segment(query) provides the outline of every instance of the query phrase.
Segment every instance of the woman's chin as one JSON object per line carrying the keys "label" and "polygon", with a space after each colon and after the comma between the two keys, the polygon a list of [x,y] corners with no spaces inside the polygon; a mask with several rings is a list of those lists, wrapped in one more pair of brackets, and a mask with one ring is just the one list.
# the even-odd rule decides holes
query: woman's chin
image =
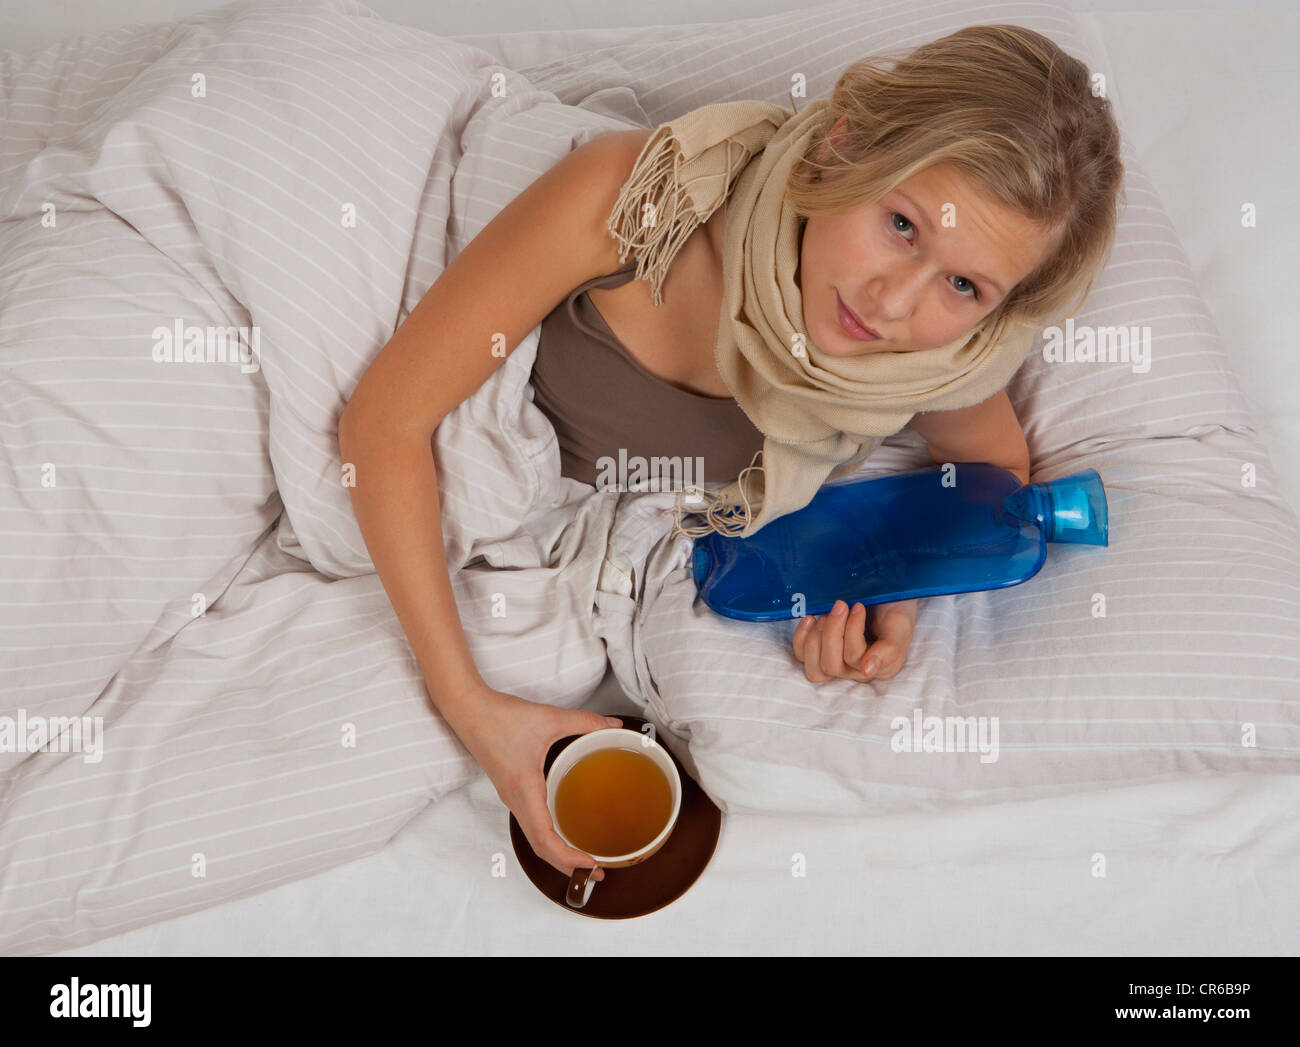
{"label": "woman's chin", "polygon": [[844,358],[862,355],[871,351],[872,343],[859,341],[844,334],[837,329],[831,332],[831,336],[815,343],[822,352],[829,356],[837,358]]}

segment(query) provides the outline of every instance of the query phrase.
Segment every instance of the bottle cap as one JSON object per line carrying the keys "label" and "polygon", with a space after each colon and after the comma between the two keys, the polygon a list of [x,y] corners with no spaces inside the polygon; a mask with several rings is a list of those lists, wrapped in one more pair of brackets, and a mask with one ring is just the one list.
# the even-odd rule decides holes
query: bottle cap
{"label": "bottle cap", "polygon": [[1108,546],[1108,510],[1105,491],[1098,473],[1093,468],[1072,475],[1044,482],[1042,486],[1048,497],[1048,509],[1044,522],[1047,540],[1053,542],[1068,542]]}

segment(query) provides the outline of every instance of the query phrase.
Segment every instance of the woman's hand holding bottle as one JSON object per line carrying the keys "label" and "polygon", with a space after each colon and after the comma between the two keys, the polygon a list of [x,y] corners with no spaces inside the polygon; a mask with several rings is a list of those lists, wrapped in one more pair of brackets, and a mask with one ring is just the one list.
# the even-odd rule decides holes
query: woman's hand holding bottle
{"label": "woman's hand holding bottle", "polygon": [[803,663],[806,677],[816,684],[835,677],[864,682],[874,679],[890,679],[901,669],[913,635],[919,600],[915,599],[877,604],[870,607],[871,631],[876,640],[869,643],[867,637],[867,607],[856,602],[851,610],[843,600],[837,600],[830,613],[819,619],[806,615],[793,633],[793,647],[796,658]]}

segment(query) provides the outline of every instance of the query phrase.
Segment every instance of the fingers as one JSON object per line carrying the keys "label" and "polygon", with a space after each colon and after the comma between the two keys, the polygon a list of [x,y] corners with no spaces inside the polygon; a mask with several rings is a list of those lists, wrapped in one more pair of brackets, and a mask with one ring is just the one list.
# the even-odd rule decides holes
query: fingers
{"label": "fingers", "polygon": [[800,622],[794,633],[793,642],[795,655],[804,666],[806,675],[811,664],[816,674],[821,675],[817,667],[820,661],[820,620],[814,616],[806,615]]}
{"label": "fingers", "polygon": [[[539,790],[531,787],[526,794],[524,813],[528,824],[520,823],[530,845],[536,854],[566,876],[571,876],[576,867],[590,868],[597,864],[592,857],[568,845],[555,830],[549,810],[546,804],[544,779],[539,776],[535,781],[542,786]],[[599,869],[592,878],[598,882],[604,879],[604,869]]]}
{"label": "fingers", "polygon": [[876,679],[891,679],[901,668],[912,639],[919,599],[877,605],[873,608],[872,631],[876,638],[859,661],[862,670],[868,677]]}
{"label": "fingers", "polygon": [[[534,852],[567,877],[572,875],[575,868],[591,868],[597,864],[592,857],[567,845],[561,837],[555,832],[553,827],[548,824],[545,829],[540,847],[534,846]],[[605,873],[604,869],[598,869],[592,878],[597,882],[604,879]]]}
{"label": "fingers", "polygon": [[[820,618],[806,615],[796,628],[792,643],[795,655],[804,666],[805,675],[810,682],[820,683],[833,677],[865,682],[875,679],[890,679],[901,670],[913,635],[919,599],[875,605],[869,609],[858,602],[850,609],[843,600],[837,601],[830,613]],[[867,618],[872,620],[872,638],[868,639]]]}
{"label": "fingers", "polygon": [[[596,861],[590,856],[567,845],[551,827],[548,832],[553,841],[552,846],[556,855],[557,860],[551,860],[551,864],[567,876],[571,876],[575,868],[590,868],[596,866]],[[606,873],[602,868],[597,870],[592,878],[597,882],[603,881]]]}
{"label": "fingers", "polygon": [[848,608],[843,600],[836,600],[830,613],[823,621],[820,664],[822,670],[828,677],[840,675],[845,669],[853,670],[844,663],[844,635]]}
{"label": "fingers", "polygon": [[844,616],[841,611],[844,602],[837,600],[830,613],[822,618],[820,653],[819,663],[822,672],[827,677],[834,677],[843,663],[843,630]]}
{"label": "fingers", "polygon": [[803,664],[806,678],[811,682],[820,683],[833,677],[865,682],[866,678],[850,658],[859,662],[867,646],[865,636],[866,608],[856,603],[851,612],[843,600],[836,602],[831,613],[819,619],[814,616],[805,616],[796,629],[792,641],[795,655]]}
{"label": "fingers", "polygon": [[868,645],[866,634],[868,616],[866,607],[859,602],[854,604],[846,624],[843,657],[845,663],[855,669],[860,671]]}
{"label": "fingers", "polygon": [[803,665],[806,678],[811,682],[819,683],[828,678],[820,671],[821,626],[819,620],[812,616],[805,616],[796,629],[794,637],[795,655]]}

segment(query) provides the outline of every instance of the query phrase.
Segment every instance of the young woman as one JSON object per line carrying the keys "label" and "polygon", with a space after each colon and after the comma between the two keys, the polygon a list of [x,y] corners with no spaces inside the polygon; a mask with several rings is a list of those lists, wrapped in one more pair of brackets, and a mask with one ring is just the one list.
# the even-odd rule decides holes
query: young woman
{"label": "young woman", "polygon": [[[1118,132],[1105,99],[1094,95],[1088,70],[1043,36],[1015,26],[976,26],[919,48],[890,70],[870,58],[847,68],[834,87],[826,126],[785,187],[789,201],[804,222],[797,275],[808,339],[826,354],[913,353],[943,345],[997,316],[1064,316],[1082,301],[1110,251],[1122,178]],[[352,502],[370,554],[420,665],[432,702],[490,778],[538,855],[566,875],[595,861],[558,838],[546,808],[542,766],[549,746],[561,737],[619,724],[592,711],[563,709],[492,690],[477,672],[458,616],[446,565],[430,438],[443,418],[482,385],[503,359],[490,351],[498,334],[512,350],[580,285],[625,267],[606,221],[651,131],[604,135],[567,155],[508,206],[450,263],[363,376],[339,423],[340,454],[357,469]],[[722,243],[724,208],[693,230],[667,270],[660,307],[643,279],[591,290],[589,299],[630,356],[654,377],[711,399],[730,396],[712,354],[723,294]],[[865,608],[840,605],[820,620],[805,619],[794,634],[793,650],[809,680],[888,678],[898,673],[910,643],[918,600],[873,607],[870,646]],[[935,461],[989,461],[1029,480],[1030,454],[1005,390],[975,406],[912,417]]]}

